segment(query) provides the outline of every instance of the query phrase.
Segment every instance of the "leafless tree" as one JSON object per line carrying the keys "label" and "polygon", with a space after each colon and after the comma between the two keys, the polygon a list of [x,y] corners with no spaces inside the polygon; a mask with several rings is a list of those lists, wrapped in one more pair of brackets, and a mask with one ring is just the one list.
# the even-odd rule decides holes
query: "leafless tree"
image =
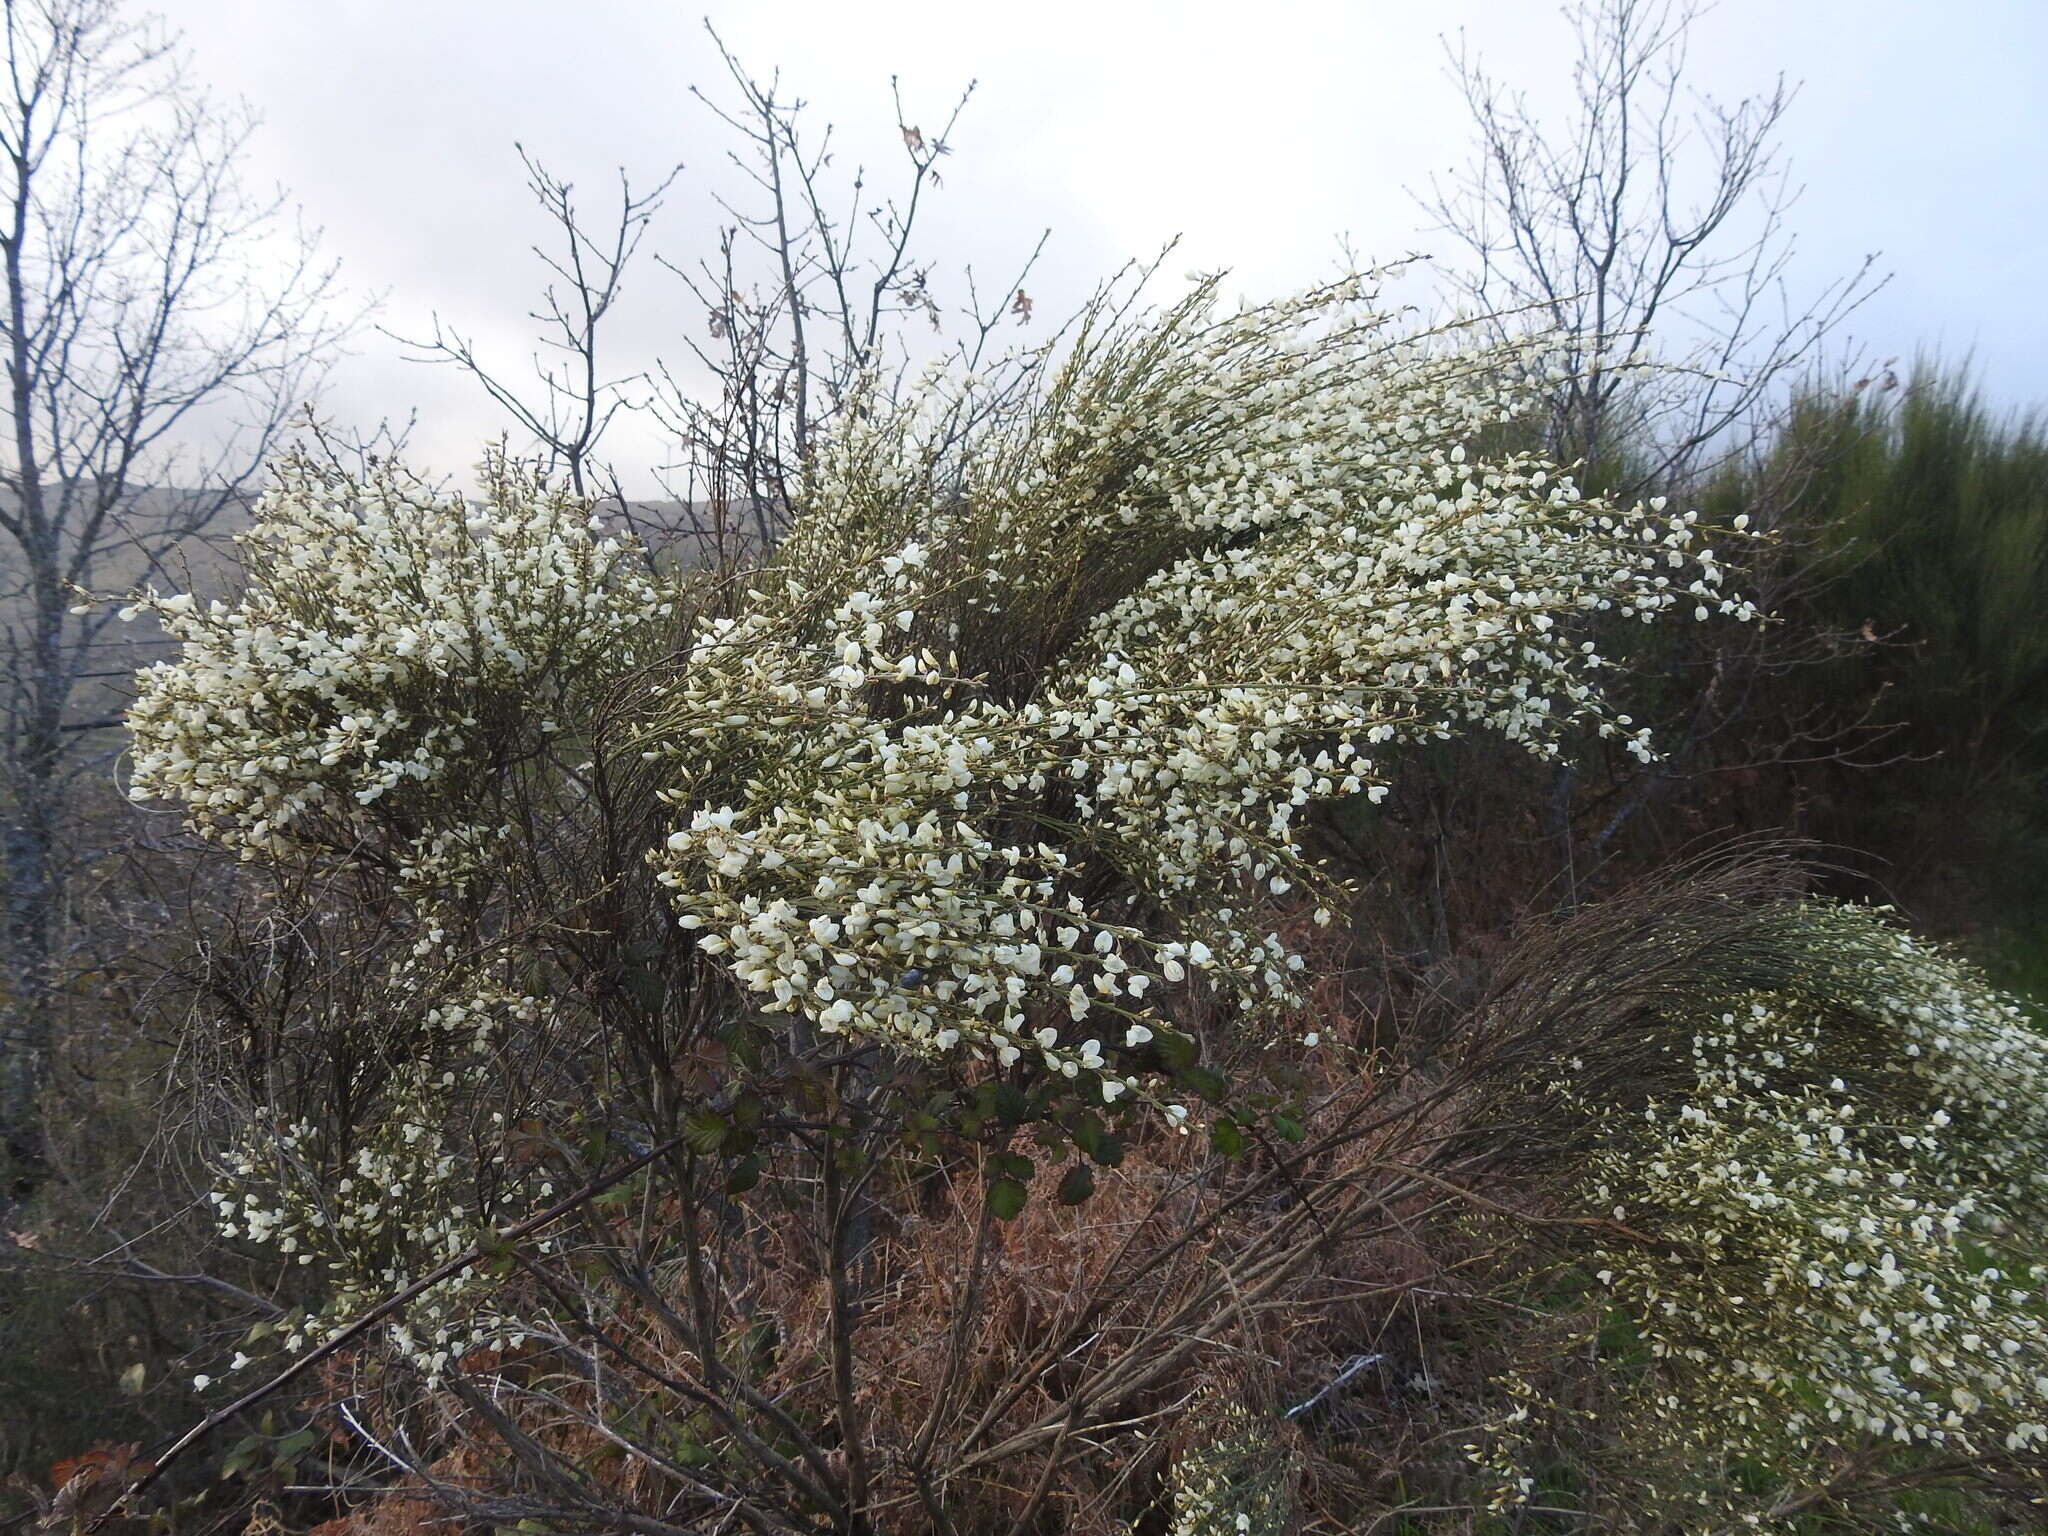
{"label": "leafless tree", "polygon": [[5,798],[7,1000],[0,1124],[19,1143],[29,1119],[51,1026],[41,998],[63,925],[71,814],[101,720],[80,717],[84,683],[109,673],[110,610],[73,611],[79,589],[149,580],[236,501],[329,357],[342,329],[325,319],[334,275],[277,196],[252,195],[239,174],[253,123],[245,110],[218,104],[192,82],[176,37],[112,0],[4,0],[6,81],[0,83],[0,347],[4,347],[8,429],[0,463],[0,779]]}
{"label": "leafless tree", "polygon": [[517,146],[531,193],[559,236],[559,252],[537,244],[532,252],[550,274],[539,308],[529,316],[543,328],[532,363],[538,391],[527,394],[481,359],[474,340],[433,318],[431,336],[409,342],[423,360],[452,363],[477,379],[495,404],[532,441],[550,472],[564,474],[578,493],[595,496],[617,488],[616,476],[597,459],[597,447],[615,415],[632,402],[627,392],[641,376],[611,377],[599,362],[603,323],[620,299],[626,270],[681,168],[671,169],[652,190],[636,193],[626,172],[620,172],[618,217],[611,225],[593,225],[581,210],[573,184],[553,174],[522,146]]}
{"label": "leafless tree", "polygon": [[[1883,282],[1872,256],[1802,299],[1793,294],[1795,239],[1788,220],[1798,196],[1779,137],[1797,91],[1781,78],[1729,106],[1692,86],[1688,53],[1702,0],[1568,0],[1562,12],[1576,39],[1569,112],[1561,123],[1545,124],[1524,94],[1488,71],[1461,40],[1448,46],[1449,73],[1471,116],[1476,136],[1470,163],[1418,199],[1459,252],[1445,267],[1451,292],[1501,331],[1538,326],[1555,336],[1541,445],[1548,455],[1620,497],[1702,489],[1709,474],[1755,447],[1791,385],[1816,374],[1828,339]],[[1700,641],[1666,663],[1672,676],[1694,677],[1676,716],[1653,720],[1669,756],[1653,766],[1614,762],[1618,780],[1589,794],[1577,766],[1559,764],[1544,802],[1545,837],[1558,849],[1556,891],[1569,904],[1638,809],[1701,767],[1709,742],[1727,742],[1749,713],[1756,686],[1832,652],[1827,636],[1792,639],[1774,629]],[[1866,717],[1831,723],[1785,721],[1778,740],[1740,749],[1769,761],[1860,758],[1884,734]],[[1813,578],[1795,546],[1773,562],[1750,562],[1751,591],[1773,605]],[[1771,523],[1773,492],[1763,487],[1751,514]]]}
{"label": "leafless tree", "polygon": [[[904,157],[894,190],[878,192],[866,167],[841,170],[829,124],[812,134],[804,100],[786,91],[779,74],[760,81],[710,32],[731,88],[725,93],[692,90],[731,138],[725,154],[745,190],[717,200],[722,219],[714,253],[691,263],[655,258],[684,284],[705,333],[685,335],[681,352],[643,372],[614,373],[599,360],[613,354],[608,332],[629,267],[682,166],[643,192],[621,171],[615,217],[592,219],[570,184],[521,147],[530,190],[552,230],[533,250],[549,274],[534,320],[540,327],[531,383],[517,380],[480,354],[472,338],[435,319],[430,334],[409,341],[420,356],[469,371],[546,463],[635,522],[654,516],[653,544],[684,536],[704,546],[695,556],[721,566],[775,541],[790,502],[792,481],[815,441],[869,375],[893,385],[918,356],[945,357],[985,376],[976,411],[994,410],[1031,368],[1032,356],[999,345],[1033,321],[1034,302],[1025,286],[1047,239],[1041,236],[1009,280],[986,292],[969,265],[958,273],[961,301],[948,306],[938,266],[919,251],[917,229],[973,87],[969,86],[934,130],[913,122],[893,79],[892,101]],[[670,515],[627,496],[599,443],[621,410],[646,410],[674,450],[657,470]]]}
{"label": "leafless tree", "polygon": [[705,312],[710,345],[691,342],[690,353],[720,385],[715,407],[674,386],[663,393],[679,434],[692,443],[718,442],[728,420],[751,419],[742,463],[697,462],[716,499],[722,477],[736,473],[751,506],[786,504],[786,477],[808,456],[816,434],[847,401],[864,374],[899,372],[912,355],[894,321],[927,322],[939,353],[950,353],[969,368],[983,363],[991,339],[1006,318],[1028,323],[1033,305],[1024,286],[1045,239],[1029,254],[1016,278],[989,296],[981,293],[971,268],[963,272],[965,326],[956,325],[941,307],[933,264],[919,255],[914,240],[922,202],[944,182],[940,168],[974,88],[971,82],[934,131],[913,122],[894,78],[891,97],[905,156],[900,184],[893,193],[871,191],[865,167],[836,178],[833,132],[829,125],[811,141],[804,133],[805,101],[785,91],[779,75],[762,82],[713,35],[735,92],[731,107],[695,92],[736,136],[730,158],[754,189],[753,202],[721,204],[729,218],[715,258],[678,271]]}
{"label": "leafless tree", "polygon": [[[1450,71],[1478,130],[1472,162],[1420,201],[1470,259],[1450,280],[1481,313],[1522,316],[1556,331],[1563,357],[1546,444],[1561,460],[1600,463],[1629,490],[1683,479],[1796,372],[1811,364],[1822,342],[1880,283],[1872,256],[1801,303],[1787,285],[1795,244],[1785,220],[1797,194],[1777,137],[1796,91],[1780,78],[1767,91],[1724,105],[1687,84],[1688,43],[1703,7],[1694,0],[1572,0],[1564,12],[1577,37],[1571,116],[1558,133],[1537,119],[1523,94],[1490,75],[1460,41],[1450,49]],[[1625,443],[1633,459],[1625,472],[1612,460]]]}

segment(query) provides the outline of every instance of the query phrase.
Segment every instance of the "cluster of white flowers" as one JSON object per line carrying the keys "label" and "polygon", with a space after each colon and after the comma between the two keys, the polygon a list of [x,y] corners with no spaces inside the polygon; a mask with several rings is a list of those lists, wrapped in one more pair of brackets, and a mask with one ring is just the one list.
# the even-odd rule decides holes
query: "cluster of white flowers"
{"label": "cluster of white flowers", "polygon": [[1219,1392],[1207,1391],[1190,1412],[1200,1426],[1201,1438],[1175,1458],[1166,1478],[1171,1519],[1169,1536],[1279,1536],[1294,1528],[1291,1458],[1270,1427],[1241,1402],[1224,1400]]}
{"label": "cluster of white flowers", "polygon": [[[888,685],[962,686],[930,652],[886,643],[907,633],[928,557],[914,542],[878,563],[871,586],[843,596],[817,638],[792,645],[786,613],[766,603],[745,618],[707,623],[671,696],[672,800],[697,807],[657,857],[684,924],[770,1009],[805,1011],[823,1030],[884,1039],[913,1052],[949,1051],[963,1040],[1008,1064],[1028,1052],[1053,1072],[1098,1074],[1102,1096],[1112,1102],[1132,1084],[1105,1069],[1105,1046],[1139,1046],[1151,1035],[1142,1012],[1147,989],[1215,963],[1206,943],[1151,939],[1134,925],[1093,918],[1069,885],[1078,851],[1030,812],[1052,787],[1044,743],[1055,726],[1039,704],[1005,712],[978,693],[928,718],[876,708],[873,690]],[[719,804],[736,772],[745,774],[736,803]],[[805,596],[792,580],[781,594],[793,606]]]}
{"label": "cluster of white flowers", "polygon": [[[420,999],[425,1033],[413,1055],[380,1090],[380,1108],[341,1141],[335,1127],[298,1120],[253,1125],[222,1157],[210,1199],[221,1236],[268,1251],[290,1266],[317,1267],[328,1288],[324,1304],[312,1316],[300,1315],[276,1339],[289,1352],[317,1344],[372,1305],[472,1247],[491,1230],[519,1218],[553,1194],[544,1173],[509,1158],[507,1116],[486,1106],[499,1098],[494,1051],[509,1031],[531,1030],[542,1009],[541,1000],[475,981],[443,985],[438,997]],[[476,1270],[465,1270],[429,1289],[387,1332],[397,1352],[434,1375],[453,1357],[521,1330],[518,1322],[500,1313],[494,1283]]]}
{"label": "cluster of white flowers", "polygon": [[573,687],[593,672],[612,677],[642,661],[651,629],[672,608],[620,541],[602,534],[587,503],[501,456],[485,460],[481,499],[437,492],[387,464],[360,482],[301,455],[279,463],[250,530],[237,536],[249,587],[235,602],[146,594],[124,612],[152,614],[181,646],[178,657],[141,672],[130,716],[133,796],[181,801],[199,829],[245,854],[282,856],[305,843],[349,847],[361,808],[482,777],[494,762],[533,743],[502,739],[508,730],[543,738],[574,723]]}
{"label": "cluster of white flowers", "polygon": [[1137,1086],[1115,1061],[1151,1033],[1146,1008],[1190,967],[1245,1012],[1288,1003],[1299,964],[1262,918],[1279,896],[1328,890],[1299,841],[1298,813],[1312,801],[1386,792],[1385,753],[1400,743],[1486,728],[1545,754],[1576,724],[1648,746],[1594,691],[1601,658],[1577,621],[1590,614],[1747,618],[1694,517],[1588,499],[1552,467],[1518,456],[1481,464],[1468,445],[1526,410],[1508,355],[1442,336],[1397,341],[1354,285],[1212,321],[1203,295],[1156,321],[1081,344],[1038,396],[956,439],[973,387],[936,377],[907,405],[858,413],[822,453],[790,542],[734,615],[703,624],[655,742],[686,820],[657,858],[682,918],[767,1007],[926,1054],[958,1047],[1008,1063],[1024,1055],[1115,1098]]}
{"label": "cluster of white flowers", "polygon": [[1809,925],[1814,951],[1825,963],[1802,993],[1808,1007],[1850,1006],[1869,1019],[1894,1046],[1891,1068],[1914,1081],[1943,1135],[1937,1142],[1910,1143],[1925,1157],[1942,1156],[1951,1179],[1982,1181],[2015,1212],[2048,1206],[2048,1041],[2016,1001],[1991,987],[1977,970],[1857,906],[1814,907]]}
{"label": "cluster of white flowers", "polygon": [[1964,964],[1890,927],[1868,909],[1814,904],[1807,917],[1817,964],[1784,991],[1738,999],[1700,1021],[1689,1050],[1690,1092],[1649,1106],[1640,1136],[1622,1138],[1592,1171],[1589,1198],[1600,1214],[1655,1234],[1657,1246],[1618,1242],[1600,1252],[1597,1274],[1659,1362],[1637,1427],[1718,1456],[1747,1450],[1783,1463],[1839,1436],[1943,1446],[1969,1454],[2041,1452],[2048,1443],[2048,1279],[2039,1232],[2048,1206],[2048,1042]]}

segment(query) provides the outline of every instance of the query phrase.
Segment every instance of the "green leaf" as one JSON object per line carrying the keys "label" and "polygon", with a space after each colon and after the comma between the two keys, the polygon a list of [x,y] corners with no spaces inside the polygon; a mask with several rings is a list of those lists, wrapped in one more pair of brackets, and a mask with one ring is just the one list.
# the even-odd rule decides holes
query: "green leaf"
{"label": "green leaf", "polygon": [[990,1156],[989,1165],[994,1172],[1003,1177],[1027,1182],[1035,1175],[1035,1165],[1029,1157],[1017,1153],[999,1152]]}
{"label": "green leaf", "polygon": [[1069,1134],[1074,1145],[1087,1156],[1094,1157],[1105,1132],[1102,1122],[1091,1112],[1084,1111],[1073,1119],[1069,1127]]}
{"label": "green leaf", "polygon": [[1005,1082],[997,1085],[994,1097],[994,1112],[999,1119],[1012,1125],[1020,1124],[1030,1117],[1030,1104],[1023,1092],[1016,1085]]}
{"label": "green leaf", "polygon": [[314,1431],[309,1427],[294,1432],[277,1441],[273,1447],[272,1471],[289,1477],[296,1472],[301,1455],[313,1447],[317,1437]]}
{"label": "green leaf", "polygon": [[1081,1204],[1093,1194],[1095,1187],[1094,1172],[1087,1162],[1077,1162],[1070,1167],[1063,1177],[1058,1188],[1057,1197],[1061,1204],[1072,1206]]}
{"label": "green leaf", "polygon": [[727,1117],[710,1110],[700,1110],[686,1117],[683,1123],[683,1134],[688,1147],[702,1155],[713,1155],[724,1146],[732,1128]]}
{"label": "green leaf", "polygon": [[997,1178],[988,1185],[986,1198],[989,1209],[998,1220],[1010,1221],[1022,1212],[1027,1200],[1027,1190],[1023,1184],[1012,1178]]}
{"label": "green leaf", "polygon": [[757,1155],[751,1154],[742,1158],[735,1164],[728,1177],[726,1187],[728,1195],[740,1195],[750,1190],[758,1184],[763,1172],[763,1160]]}
{"label": "green leaf", "polygon": [[1241,1129],[1232,1117],[1224,1116],[1217,1119],[1211,1127],[1210,1142],[1212,1150],[1226,1158],[1235,1158],[1243,1152],[1246,1143]]}
{"label": "green leaf", "polygon": [[1191,1036],[1162,1028],[1155,1030],[1153,1045],[1161,1060],[1169,1071],[1183,1071],[1194,1066],[1199,1056],[1199,1046]]}
{"label": "green leaf", "polygon": [[772,1041],[772,1036],[755,1022],[743,1019],[735,1022],[718,1035],[735,1062],[748,1072],[758,1071],[765,1053]]}
{"label": "green leaf", "polygon": [[251,1467],[266,1448],[266,1439],[258,1434],[242,1438],[222,1463],[222,1476],[227,1477],[236,1476]]}

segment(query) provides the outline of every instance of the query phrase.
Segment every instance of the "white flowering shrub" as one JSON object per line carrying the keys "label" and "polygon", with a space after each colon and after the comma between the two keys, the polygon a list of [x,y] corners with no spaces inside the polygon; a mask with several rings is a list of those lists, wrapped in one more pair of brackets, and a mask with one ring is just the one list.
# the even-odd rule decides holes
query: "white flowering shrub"
{"label": "white flowering shrub", "polygon": [[938,378],[907,403],[856,414],[823,451],[793,535],[735,613],[703,624],[656,726],[682,822],[658,857],[682,921],[767,1010],[800,1014],[828,1032],[1065,1075],[1103,1104],[1141,1087],[1127,1056],[1155,1035],[1155,1000],[1191,973],[1247,1017],[1297,1010],[1296,958],[1260,917],[1291,891],[1330,892],[1299,840],[1304,807],[1341,796],[1382,796],[1399,745],[1481,728],[1549,754],[1566,728],[1585,724],[1650,749],[1594,690],[1601,659],[1578,621],[1589,615],[1749,618],[1693,518],[1584,498],[1555,468],[1519,455],[1483,462],[1471,445],[1526,406],[1505,384],[1507,357],[1453,334],[1401,338],[1350,284],[1217,320],[1208,289],[1150,324],[1083,335],[1037,392],[960,440],[956,424],[977,414],[973,382]]}
{"label": "white flowering shrub", "polygon": [[[546,1170],[517,1152],[522,1133],[518,1087],[508,1080],[507,1041],[542,1031],[542,1002],[459,972],[430,987],[408,957],[391,989],[416,1009],[418,1030],[392,1029],[389,1069],[374,1078],[374,1109],[347,1122],[259,1118],[223,1155],[210,1197],[222,1236],[270,1251],[286,1266],[318,1267],[319,1308],[294,1313],[283,1330],[265,1329],[291,1353],[324,1341],[354,1317],[470,1248],[480,1234],[512,1224],[547,1203],[554,1190]],[[493,1277],[478,1267],[431,1287],[388,1332],[399,1355],[436,1377],[462,1352],[519,1336],[520,1323]]]}
{"label": "white flowering shrub", "polygon": [[[702,622],[641,734],[683,823],[655,853],[683,923],[768,1010],[801,1013],[820,1029],[1088,1077],[1106,1103],[1137,1086],[1116,1060],[1149,1037],[1147,991],[1197,969],[1247,1011],[1289,1004],[1291,956],[1251,915],[1274,896],[1323,883],[1300,849],[1296,818],[1312,800],[1384,791],[1387,754],[1399,743],[1483,727],[1547,753],[1570,723],[1623,733],[1592,687],[1601,659],[1572,623],[1587,613],[1748,617],[1691,518],[1585,499],[1555,469],[1524,457],[1481,463],[1467,445],[1526,405],[1504,383],[1506,359],[1447,334],[1402,339],[1353,283],[1217,321],[1207,288],[1153,323],[1083,336],[1040,393],[961,437],[973,383],[938,379],[909,404],[854,413],[810,478],[796,531],[738,608]],[[675,603],[569,498],[500,459],[488,463],[480,502],[431,493],[389,468],[362,486],[295,458],[242,539],[250,586],[238,603],[145,598],[183,652],[145,673],[132,715],[135,795],[182,801],[200,828],[249,854],[363,847],[366,809],[407,832],[406,867],[490,840],[474,806],[447,812],[592,707],[590,684],[632,672]],[[1113,918],[1082,893],[1108,880],[1125,912]]]}
{"label": "white flowering shrub", "polygon": [[[133,795],[182,803],[196,828],[251,857],[357,846],[369,815],[397,823],[481,787],[590,709],[590,687],[653,658],[647,647],[671,605],[618,540],[601,535],[588,505],[501,455],[485,460],[480,498],[438,492],[388,463],[360,484],[302,454],[282,460],[247,532],[237,535],[247,586],[235,602],[145,594],[127,612],[151,614],[180,646],[178,658],[143,671],[129,716]],[[439,828],[441,853],[461,828]]]}
{"label": "white flowering shrub", "polygon": [[[1732,973],[1704,970],[1692,995],[1635,1025],[1636,1037],[1671,1041],[1657,1088],[1628,1123],[1565,1083],[1563,1112],[1604,1120],[1579,1188],[1597,1244],[1584,1263],[1631,1342],[1615,1357],[1608,1429],[1622,1453],[1620,1501],[1649,1529],[1657,1520],[1754,1522],[1790,1489],[1826,1486],[1887,1445],[1917,1464],[2038,1480],[2048,1457],[2048,1042],[2019,1009],[1961,961],[1904,933],[1869,908],[1791,902],[1764,912],[1741,941],[1757,959],[1745,987],[1723,990]],[[1479,1450],[1515,1503],[1533,1491],[1524,1461],[1543,1417],[1528,1383],[1502,1434],[1522,1451]]]}
{"label": "white flowering shrub", "polygon": [[[1209,287],[1158,316],[1093,315],[1022,391],[936,374],[901,400],[855,399],[807,469],[789,539],[737,584],[674,571],[594,525],[586,505],[499,459],[474,499],[432,492],[388,469],[362,483],[292,460],[244,542],[250,582],[236,601],[145,598],[183,648],[141,678],[134,781],[255,867],[327,991],[319,1004],[280,961],[237,996],[238,1016],[286,1020],[242,1083],[214,1203],[229,1240],[275,1259],[303,1307],[280,1343],[303,1348],[444,1263],[479,1256],[384,1329],[373,1385],[409,1380],[505,1448],[508,1485],[581,1490],[563,1503],[465,1505],[479,1521],[623,1528],[606,1511],[772,1530],[977,1528],[946,1501],[986,1498],[1021,1530],[1053,1506],[1062,1464],[1165,1412],[1229,1332],[1344,1297],[1398,1293],[1384,1272],[1288,1290],[1306,1272],[1506,1204],[1539,1170],[1545,1232],[1640,1350],[1613,1366],[1629,1498],[1681,1521],[1748,1513],[1732,1465],[1818,1482],[1887,1448],[2038,1469],[2048,1392],[2041,1281],[2048,1054],[2020,1016],[1959,964],[1855,908],[1762,902],[1742,950],[1578,1028],[1564,987],[1510,1028],[1479,1006],[1438,1061],[1329,1051],[1310,947],[1352,894],[1311,852],[1318,806],[1379,801],[1418,746],[1480,732],[1544,758],[1589,735],[1655,751],[1601,686],[1615,626],[1754,619],[1694,515],[1586,497],[1558,467],[1507,451],[1531,360],[1452,331],[1404,334],[1358,283],[1219,316]],[[1177,1530],[1281,1529],[1286,1481],[1252,1477],[1260,1430],[1241,1413],[1168,1476]],[[1526,1381],[1513,1423],[1474,1454],[1525,1497],[1536,1480],[1500,1448],[1537,1430]],[[975,1355],[996,1292],[1024,1343],[1002,1369]],[[496,1234],[581,1188],[512,1262]],[[1108,1239],[1069,1208],[1125,1199]],[[1463,1445],[1471,1421],[1430,1429],[1432,1446]]]}
{"label": "white flowering shrub", "polygon": [[[295,1347],[323,1339],[347,1319],[546,1199],[547,1177],[507,1155],[516,1123],[559,1101],[560,1079],[521,1068],[520,1053],[545,1049],[557,1010],[515,983],[535,958],[513,954],[503,924],[518,909],[505,861],[534,858],[554,816],[535,806],[573,801],[603,699],[667,649],[677,593],[650,575],[646,551],[604,533],[589,504],[497,453],[484,460],[475,497],[437,490],[387,463],[359,482],[305,455],[284,459],[239,544],[246,584],[234,601],[145,594],[129,611],[152,614],[181,646],[176,659],[143,671],[130,715],[133,796],[182,803],[195,830],[247,860],[330,878],[350,870],[370,877],[341,946],[346,988],[266,997],[267,1027],[296,1059],[298,1077],[262,1084],[213,1191],[223,1234],[312,1273],[321,1304],[281,1337]],[[403,1355],[438,1371],[460,1349],[517,1332],[478,1273],[439,1285],[390,1330]],[[283,1087],[298,1104],[267,1100]]]}
{"label": "white flowering shrub", "polygon": [[1211,1392],[1189,1410],[1188,1419],[1195,1428],[1195,1438],[1172,1462],[1166,1478],[1165,1501],[1170,1512],[1169,1536],[1284,1536],[1294,1528],[1293,1469],[1291,1453],[1278,1441],[1273,1422],[1242,1403]]}

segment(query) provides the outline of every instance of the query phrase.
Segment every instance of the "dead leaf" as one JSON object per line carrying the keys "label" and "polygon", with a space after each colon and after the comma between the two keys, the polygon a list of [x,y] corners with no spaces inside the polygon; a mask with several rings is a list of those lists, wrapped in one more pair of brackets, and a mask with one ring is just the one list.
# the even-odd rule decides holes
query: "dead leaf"
{"label": "dead leaf", "polygon": [[[78,1456],[57,1461],[50,1468],[51,1483],[56,1490],[40,1528],[50,1531],[74,1530],[109,1515],[130,1485],[154,1469],[152,1463],[138,1458],[139,1443],[114,1444],[102,1443]],[[132,1530],[135,1523],[123,1519],[113,1529]]]}
{"label": "dead leaf", "polygon": [[136,1460],[141,1446],[137,1442],[119,1443],[101,1442],[77,1456],[58,1460],[51,1465],[50,1474],[52,1487],[61,1489],[83,1474],[90,1472],[96,1475],[109,1471],[120,1473],[125,1477],[142,1475],[153,1469],[151,1463]]}

